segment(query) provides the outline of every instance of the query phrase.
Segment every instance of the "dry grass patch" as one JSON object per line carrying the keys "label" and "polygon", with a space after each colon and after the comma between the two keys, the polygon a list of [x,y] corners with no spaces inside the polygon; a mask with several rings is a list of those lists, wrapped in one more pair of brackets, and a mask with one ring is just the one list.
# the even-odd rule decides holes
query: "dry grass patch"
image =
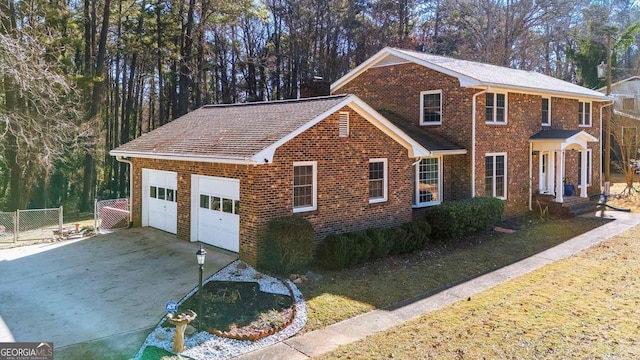
{"label": "dry grass patch", "polygon": [[459,282],[499,268],[554,246],[571,238],[601,225],[602,221],[598,219],[562,219],[542,221],[538,217],[533,216],[520,222],[509,222],[502,225],[521,229],[513,234],[507,234],[489,231],[451,243],[447,246],[434,247],[416,254],[400,257],[390,258],[345,271],[321,271],[323,279],[316,282],[305,283],[299,286],[306,300],[309,315],[307,324],[303,331],[315,330],[368,311],[378,308],[384,308],[400,301],[413,298],[426,293],[435,292]]}
{"label": "dry grass patch", "polygon": [[323,357],[324,359],[417,358],[450,359],[569,359],[640,359],[640,282],[637,275],[640,270],[640,226],[623,234],[570,258],[557,262],[477,295],[469,301],[460,301],[439,311],[429,313],[386,332],[371,336],[362,341],[345,346]]}

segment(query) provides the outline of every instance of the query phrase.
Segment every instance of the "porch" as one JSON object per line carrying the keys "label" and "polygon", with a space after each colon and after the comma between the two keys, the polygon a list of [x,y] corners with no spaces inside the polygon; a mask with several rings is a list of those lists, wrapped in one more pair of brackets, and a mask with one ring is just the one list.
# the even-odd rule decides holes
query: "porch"
{"label": "porch", "polygon": [[[580,198],[588,201],[588,187],[594,185],[592,180],[593,154],[587,143],[598,142],[598,139],[582,130],[568,130],[550,129],[538,132],[530,138],[530,174],[538,181],[531,186],[532,207],[536,205],[532,194],[538,194],[547,202],[551,201],[561,204],[566,202],[573,203],[577,202],[573,198]],[[565,189],[565,180],[568,174],[572,175],[578,173],[577,180],[570,189]],[[568,158],[578,159],[574,162],[567,162]],[[534,163],[534,154],[538,160]]]}

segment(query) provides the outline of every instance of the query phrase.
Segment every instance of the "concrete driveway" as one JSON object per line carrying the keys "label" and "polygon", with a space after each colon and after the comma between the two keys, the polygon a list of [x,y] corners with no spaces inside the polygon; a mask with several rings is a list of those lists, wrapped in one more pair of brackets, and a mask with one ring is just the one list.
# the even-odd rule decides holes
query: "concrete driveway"
{"label": "concrete driveway", "polygon": [[[177,301],[198,284],[198,269],[195,254],[200,244],[177,240],[174,235],[149,228],[136,228],[98,236],[89,239],[0,250],[0,342],[23,341],[53,341],[56,349],[73,344],[125,334],[129,334],[155,326],[165,312],[165,303],[169,300]],[[207,254],[205,268],[206,278],[237,258],[237,254],[206,246]]]}

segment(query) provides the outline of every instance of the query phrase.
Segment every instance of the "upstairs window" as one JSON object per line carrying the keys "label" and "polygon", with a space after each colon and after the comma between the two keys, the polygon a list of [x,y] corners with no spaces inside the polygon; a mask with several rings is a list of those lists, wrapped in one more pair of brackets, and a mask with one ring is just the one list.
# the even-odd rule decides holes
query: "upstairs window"
{"label": "upstairs window", "polygon": [[541,110],[542,112],[541,124],[544,126],[550,126],[551,124],[551,119],[550,102],[550,98],[542,98]]}
{"label": "upstairs window", "polygon": [[586,127],[591,127],[591,103],[589,102],[579,102],[578,104],[578,108],[579,126]]}
{"label": "upstairs window", "polygon": [[434,91],[425,91],[420,93],[421,97],[420,105],[421,109],[420,118],[420,125],[437,125],[442,124],[442,90],[436,90]]}
{"label": "upstairs window", "polygon": [[349,135],[349,113],[347,112],[342,112],[340,113],[339,114],[339,137],[348,137]]}
{"label": "upstairs window", "polygon": [[486,122],[492,124],[506,124],[507,120],[507,95],[502,93],[486,93],[486,111],[485,109]]}

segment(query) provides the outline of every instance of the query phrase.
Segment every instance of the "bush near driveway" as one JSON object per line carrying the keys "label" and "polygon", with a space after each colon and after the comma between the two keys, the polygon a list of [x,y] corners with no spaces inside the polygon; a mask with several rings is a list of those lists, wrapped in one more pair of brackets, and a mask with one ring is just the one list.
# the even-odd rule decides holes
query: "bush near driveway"
{"label": "bush near driveway", "polygon": [[274,219],[268,222],[265,237],[266,248],[265,255],[260,264],[259,268],[268,272],[272,272],[283,275],[287,275],[295,271],[303,270],[313,259],[313,247],[314,231],[313,227],[309,221],[299,216],[289,216]]}
{"label": "bush near driveway", "polygon": [[437,206],[427,209],[424,216],[425,221],[432,225],[432,237],[443,240],[461,237],[473,234],[479,231],[489,230],[501,220],[504,210],[504,202],[498,198],[481,197],[447,202]]}

